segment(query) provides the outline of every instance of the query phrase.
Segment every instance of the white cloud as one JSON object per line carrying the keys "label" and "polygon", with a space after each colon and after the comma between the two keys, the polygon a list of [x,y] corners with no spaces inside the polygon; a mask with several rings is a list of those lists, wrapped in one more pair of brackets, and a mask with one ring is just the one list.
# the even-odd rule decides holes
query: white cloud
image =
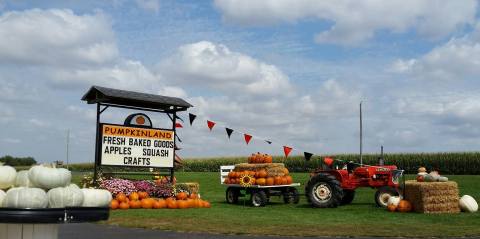
{"label": "white cloud", "polygon": [[453,38],[446,43],[435,48],[426,54],[416,59],[399,59],[392,64],[392,68],[395,72],[411,74],[416,77],[429,80],[452,80],[457,81],[477,78],[480,74],[480,23],[478,23],[474,31],[460,38]]}
{"label": "white cloud", "polygon": [[276,66],[265,63],[241,53],[232,51],[223,45],[205,41],[180,46],[176,54],[161,62],[158,69],[170,79],[174,79],[183,84],[203,87],[207,86],[214,89],[221,90],[247,93],[257,95],[279,95],[290,94],[292,87],[287,76],[280,70]]}
{"label": "white cloud", "polygon": [[328,43],[346,45],[353,45],[362,43],[374,36],[377,31],[386,30],[395,33],[402,33],[412,29],[422,36],[435,39],[446,36],[465,26],[474,22],[477,5],[476,0],[455,1],[427,0],[423,1],[411,0],[399,0],[391,1],[371,0],[361,1],[351,0],[329,1],[303,0],[286,0],[282,1],[272,0],[257,1],[233,0],[215,0],[215,5],[222,13],[225,21],[248,25],[266,25],[285,22],[294,23],[302,20],[319,19],[333,22],[331,28],[316,35],[315,40],[319,43]]}
{"label": "white cloud", "polygon": [[148,11],[152,11],[156,13],[158,13],[159,9],[160,9],[160,5],[159,0],[136,0],[137,5],[141,8]]}
{"label": "white cloud", "polygon": [[159,88],[159,77],[156,76],[140,62],[136,61],[119,59],[116,64],[87,68],[82,68],[52,69],[48,74],[55,84],[72,86],[79,85],[93,85],[95,84],[104,86],[124,89],[129,90],[145,90],[151,92]]}
{"label": "white cloud", "polygon": [[113,31],[112,32],[110,21],[100,12],[93,15],[76,15],[70,10],[64,10],[56,9],[46,10],[34,9],[21,12],[13,11],[3,13],[0,17],[0,61],[6,63],[14,63],[40,65],[66,65],[80,66],[94,64],[100,64],[112,61],[118,57],[118,52]]}

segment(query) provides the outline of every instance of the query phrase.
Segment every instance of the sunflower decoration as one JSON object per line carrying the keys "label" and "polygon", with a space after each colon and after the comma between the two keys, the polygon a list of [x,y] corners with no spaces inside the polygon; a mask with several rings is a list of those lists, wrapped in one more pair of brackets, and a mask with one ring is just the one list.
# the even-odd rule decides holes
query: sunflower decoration
{"label": "sunflower decoration", "polygon": [[240,178],[240,185],[244,187],[249,187],[255,184],[255,178],[252,176],[248,174],[242,174]]}

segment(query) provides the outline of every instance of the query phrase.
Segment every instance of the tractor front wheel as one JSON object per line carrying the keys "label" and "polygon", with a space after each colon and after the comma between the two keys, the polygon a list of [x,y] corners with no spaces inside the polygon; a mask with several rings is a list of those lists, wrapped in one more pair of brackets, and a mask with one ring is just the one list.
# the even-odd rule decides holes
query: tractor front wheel
{"label": "tractor front wheel", "polygon": [[379,188],[375,194],[375,201],[378,207],[387,207],[388,199],[393,196],[399,196],[399,194],[397,190],[395,188],[387,186],[384,186]]}
{"label": "tractor front wheel", "polygon": [[315,207],[321,208],[336,207],[340,205],[343,197],[343,190],[341,187],[340,183],[336,178],[336,177],[330,174],[321,173],[312,177],[307,184],[305,190],[306,196],[311,205]]}

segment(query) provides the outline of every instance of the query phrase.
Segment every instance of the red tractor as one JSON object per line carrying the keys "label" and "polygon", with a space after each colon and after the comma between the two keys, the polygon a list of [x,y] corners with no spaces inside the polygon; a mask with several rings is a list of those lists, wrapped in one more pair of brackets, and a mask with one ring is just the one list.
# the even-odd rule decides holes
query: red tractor
{"label": "red tractor", "polygon": [[307,199],[312,206],[321,208],[334,207],[351,203],[354,198],[356,189],[360,187],[369,187],[377,189],[375,196],[375,201],[378,206],[386,207],[389,196],[398,196],[400,192],[400,179],[403,174],[403,170],[398,170],[396,165],[382,166],[371,166],[361,165],[351,162],[343,165],[342,169],[333,169],[330,158],[328,164],[326,159],[325,161],[328,167],[322,169],[318,169],[312,174],[310,179],[306,185],[305,191]]}

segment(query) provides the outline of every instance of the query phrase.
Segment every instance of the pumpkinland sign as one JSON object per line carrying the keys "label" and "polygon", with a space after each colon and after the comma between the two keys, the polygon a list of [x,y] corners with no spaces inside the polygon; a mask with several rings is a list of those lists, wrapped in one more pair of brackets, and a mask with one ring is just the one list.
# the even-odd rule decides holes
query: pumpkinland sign
{"label": "pumpkinland sign", "polygon": [[171,130],[148,128],[130,127],[111,124],[101,124],[101,138],[100,159],[101,165],[120,166],[147,167],[151,167],[172,168],[174,161],[174,142],[175,132]]}

